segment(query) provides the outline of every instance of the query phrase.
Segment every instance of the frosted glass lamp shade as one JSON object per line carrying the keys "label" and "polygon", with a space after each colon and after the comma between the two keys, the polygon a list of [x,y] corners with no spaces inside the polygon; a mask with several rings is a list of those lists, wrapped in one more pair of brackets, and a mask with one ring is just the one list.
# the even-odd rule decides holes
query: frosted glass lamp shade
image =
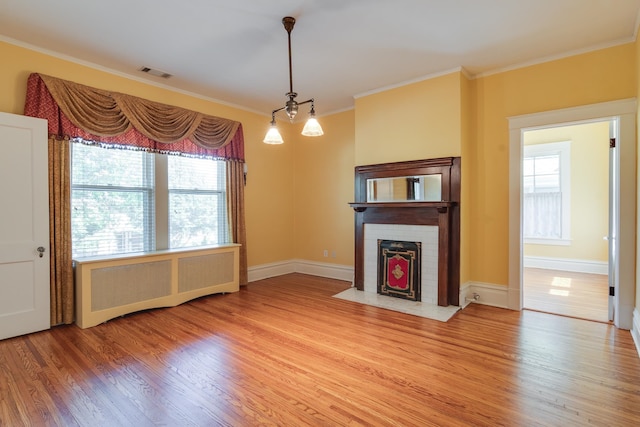
{"label": "frosted glass lamp shade", "polygon": [[311,137],[318,136],[323,136],[323,131],[321,127],[316,118],[312,116],[308,120],[305,125],[302,131],[302,135]]}
{"label": "frosted glass lamp shade", "polygon": [[269,144],[283,144],[283,139],[274,123],[272,124],[269,129],[263,141],[264,143]]}

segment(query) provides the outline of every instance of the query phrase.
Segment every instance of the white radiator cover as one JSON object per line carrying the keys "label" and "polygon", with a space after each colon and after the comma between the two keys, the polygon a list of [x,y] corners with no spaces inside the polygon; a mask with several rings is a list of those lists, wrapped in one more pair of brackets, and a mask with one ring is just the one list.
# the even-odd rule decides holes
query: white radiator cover
{"label": "white radiator cover", "polygon": [[95,257],[75,260],[76,324],[82,328],[90,327],[122,315],[150,308],[174,306],[195,298],[210,294],[226,292],[235,292],[239,290],[239,245],[231,244],[195,249],[171,250],[140,254],[130,254],[106,258]]}

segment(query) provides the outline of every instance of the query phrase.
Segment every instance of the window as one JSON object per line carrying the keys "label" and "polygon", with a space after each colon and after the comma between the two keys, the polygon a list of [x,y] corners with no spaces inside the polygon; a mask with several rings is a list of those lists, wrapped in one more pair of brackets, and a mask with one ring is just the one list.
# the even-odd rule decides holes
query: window
{"label": "window", "polygon": [[72,143],[71,177],[72,187],[71,191],[72,205],[71,223],[72,233],[72,250],[74,258],[78,257],[155,250],[154,221],[154,179],[153,154],[140,151],[109,149],[77,143]]}
{"label": "window", "polygon": [[122,149],[110,149],[76,142],[71,144],[72,254],[74,258],[101,255],[99,256],[172,248],[180,248],[229,242],[227,220],[225,162],[220,160],[198,159],[149,153],[142,151]]}
{"label": "window", "polygon": [[523,232],[526,243],[559,244],[569,244],[570,234],[570,184],[569,180],[570,156],[570,142],[565,142],[527,145],[524,148],[523,171]]}
{"label": "window", "polygon": [[169,221],[169,248],[177,248],[199,246],[228,242],[228,228],[226,218],[226,174],[224,161],[172,156],[168,156]]}

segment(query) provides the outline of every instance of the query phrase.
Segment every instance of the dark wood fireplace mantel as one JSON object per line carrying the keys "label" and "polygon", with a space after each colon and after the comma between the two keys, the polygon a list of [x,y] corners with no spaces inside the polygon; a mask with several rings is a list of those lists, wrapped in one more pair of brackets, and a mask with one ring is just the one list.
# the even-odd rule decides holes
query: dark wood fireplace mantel
{"label": "dark wood fireplace mantel", "polygon": [[357,212],[362,212],[369,208],[434,208],[442,211],[446,211],[453,206],[456,205],[456,202],[441,202],[375,202],[371,203],[367,202],[362,203],[354,202],[348,204]]}
{"label": "dark wood fireplace mantel", "polygon": [[[460,157],[451,157],[416,161],[360,166],[355,168],[355,189],[356,201],[349,204],[355,212],[355,287],[360,290],[364,290],[364,227],[366,223],[375,224],[427,225],[438,226],[438,306],[459,305],[460,233]],[[440,174],[442,178],[441,201],[367,202],[367,180],[383,177],[400,177],[431,174]]]}

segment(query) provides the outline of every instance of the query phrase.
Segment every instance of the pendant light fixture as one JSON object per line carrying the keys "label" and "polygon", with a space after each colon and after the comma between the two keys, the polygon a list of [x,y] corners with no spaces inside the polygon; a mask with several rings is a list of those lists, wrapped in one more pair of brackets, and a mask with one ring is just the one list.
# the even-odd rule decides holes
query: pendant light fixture
{"label": "pendant light fixture", "polygon": [[293,30],[296,20],[292,17],[285,17],[281,20],[288,35],[289,78],[289,92],[285,95],[289,98],[284,107],[279,108],[272,111],[272,116],[271,125],[263,141],[268,144],[282,144],[283,140],[276,126],[275,114],[283,109],[292,123],[298,111],[299,106],[304,104],[311,103],[311,108],[309,114],[309,118],[302,131],[302,135],[307,136],[319,136],[323,135],[323,130],[315,117],[314,98],[301,102],[296,102],[297,93],[293,91],[292,68],[291,43],[291,31]]}

